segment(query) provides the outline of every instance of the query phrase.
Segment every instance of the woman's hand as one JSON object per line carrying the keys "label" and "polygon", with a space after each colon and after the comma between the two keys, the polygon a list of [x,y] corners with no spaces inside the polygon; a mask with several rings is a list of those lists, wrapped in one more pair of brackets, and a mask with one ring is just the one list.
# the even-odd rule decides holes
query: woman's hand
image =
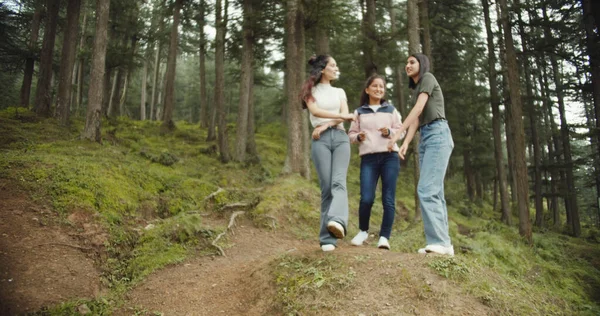
{"label": "woman's hand", "polygon": [[360,142],[364,141],[366,138],[366,133],[363,131],[362,131],[358,134],[357,135],[357,140]]}
{"label": "woman's hand", "polygon": [[403,143],[398,152],[399,156],[402,160],[405,160],[405,156],[408,148],[408,144],[406,142],[404,143]]}
{"label": "woman's hand", "polygon": [[323,124],[318,126],[313,130],[312,137],[315,140],[319,140],[320,138],[320,134],[322,133],[329,127],[328,124]]}
{"label": "woman's hand", "polygon": [[380,131],[382,136],[384,137],[388,137],[390,134],[390,129],[386,127],[381,127],[383,128],[379,128],[378,131]]}

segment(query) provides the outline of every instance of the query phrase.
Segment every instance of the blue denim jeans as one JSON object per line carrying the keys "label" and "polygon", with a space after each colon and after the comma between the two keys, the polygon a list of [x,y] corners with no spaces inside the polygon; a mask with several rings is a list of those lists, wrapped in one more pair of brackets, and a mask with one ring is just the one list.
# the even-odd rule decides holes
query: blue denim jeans
{"label": "blue denim jeans", "polygon": [[398,152],[384,152],[379,153],[368,154],[361,156],[360,185],[359,226],[361,231],[368,231],[372,206],[374,202],[377,183],[380,176],[382,181],[382,194],[383,216],[380,232],[380,236],[384,237],[389,239],[395,215],[395,202],[396,184],[400,168]]}
{"label": "blue denim jeans", "polygon": [[420,175],[417,189],[420,203],[427,245],[437,245],[450,246],[451,242],[448,230],[448,217],[444,192],[444,179],[451,153],[454,147],[454,143],[451,134],[447,121],[443,120],[439,120],[420,127],[419,159],[420,165]]}
{"label": "blue denim jeans", "polygon": [[321,191],[321,208],[319,240],[321,245],[328,244],[336,245],[337,241],[336,237],[329,233],[327,226],[328,221],[335,221],[341,224],[346,231],[348,220],[348,196],[346,183],[347,175],[347,171],[350,159],[350,145],[349,138],[345,131],[334,128],[329,128],[322,133],[319,140],[312,140],[311,152],[311,156],[317,172],[319,179]]}

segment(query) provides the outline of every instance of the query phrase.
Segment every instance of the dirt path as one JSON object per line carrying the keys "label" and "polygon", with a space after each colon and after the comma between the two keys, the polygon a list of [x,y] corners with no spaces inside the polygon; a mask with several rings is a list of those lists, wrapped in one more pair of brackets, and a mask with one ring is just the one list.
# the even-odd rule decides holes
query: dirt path
{"label": "dirt path", "polygon": [[[125,295],[123,305],[114,315],[281,315],[280,304],[276,302],[277,296],[273,273],[273,260],[284,254],[318,260],[325,257],[341,260],[354,276],[351,284],[343,292],[319,291],[318,297],[301,297],[306,308],[302,315],[316,315],[325,313],[333,315],[486,315],[492,312],[477,299],[472,297],[454,283],[437,275],[426,265],[435,257],[378,250],[372,243],[362,247],[351,247],[348,238],[340,243],[338,248],[331,253],[323,253],[315,240],[303,241],[285,234],[284,229],[272,230],[255,228],[247,218],[240,216],[233,231],[223,243],[226,256],[198,256],[155,272]],[[73,228],[56,223],[56,215],[46,208],[38,206],[26,195],[0,180],[0,315],[24,314],[76,298],[93,298],[101,295],[100,274],[95,265],[93,251],[95,244],[102,242],[103,237],[85,214],[75,213],[68,218]]]}
{"label": "dirt path", "polygon": [[331,294],[324,293],[313,306],[322,306],[302,313],[309,315],[327,314],[338,315],[485,315],[490,313],[489,309],[474,298],[467,296],[449,281],[433,273],[427,266],[427,262],[435,258],[414,254],[402,254],[377,249],[373,244],[362,247],[353,247],[345,240],[333,253],[323,253],[314,241],[304,241],[282,236],[281,232],[277,233],[254,228],[246,222],[235,229],[235,235],[231,237],[232,246],[225,250],[227,257],[196,258],[179,265],[168,267],[155,273],[128,294],[125,305],[116,315],[131,315],[135,313],[173,315],[277,315],[282,311],[274,309],[276,296],[270,262],[285,253],[306,257],[334,256],[349,264],[356,276],[351,287],[344,291]]}
{"label": "dirt path", "polygon": [[101,293],[100,274],[94,264],[93,257],[86,255],[89,247],[79,244],[74,231],[70,232],[55,223],[55,216],[47,208],[39,206],[32,202],[29,197],[0,179],[0,315],[9,315],[22,314],[38,310],[43,307],[76,298],[91,298]]}

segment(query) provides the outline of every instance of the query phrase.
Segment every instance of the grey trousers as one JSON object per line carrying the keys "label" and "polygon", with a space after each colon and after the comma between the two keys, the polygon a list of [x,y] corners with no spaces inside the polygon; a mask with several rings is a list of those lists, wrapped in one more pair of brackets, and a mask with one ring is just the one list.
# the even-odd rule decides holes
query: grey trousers
{"label": "grey trousers", "polygon": [[341,129],[330,128],[322,133],[319,140],[312,140],[311,155],[314,164],[319,177],[321,192],[321,206],[320,229],[319,239],[321,245],[328,244],[336,245],[337,241],[336,237],[329,233],[327,226],[328,221],[335,221],[341,224],[346,231],[348,220],[348,196],[346,184],[347,172],[350,159],[350,144],[348,135]]}

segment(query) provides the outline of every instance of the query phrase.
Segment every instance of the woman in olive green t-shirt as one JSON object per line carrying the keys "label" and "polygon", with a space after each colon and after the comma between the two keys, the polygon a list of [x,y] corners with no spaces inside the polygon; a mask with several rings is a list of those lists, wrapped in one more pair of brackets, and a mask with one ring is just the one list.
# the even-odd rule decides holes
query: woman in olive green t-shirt
{"label": "woman in olive green t-shirt", "polygon": [[[450,157],[454,144],[445,114],[443,93],[435,77],[429,71],[429,60],[427,56],[422,54],[413,54],[407,60],[406,71],[409,78],[409,86],[413,91],[411,101],[413,106],[402,127],[395,135],[401,135],[404,130],[409,130],[399,151],[399,156],[403,159],[418,127],[420,132],[419,153],[420,173],[417,191],[418,191],[426,239],[426,246],[418,250],[419,253],[435,253],[449,255],[455,255],[448,231],[448,220],[446,204],[444,193],[444,179]],[[388,149],[392,148],[399,137],[393,137],[388,144]]]}

